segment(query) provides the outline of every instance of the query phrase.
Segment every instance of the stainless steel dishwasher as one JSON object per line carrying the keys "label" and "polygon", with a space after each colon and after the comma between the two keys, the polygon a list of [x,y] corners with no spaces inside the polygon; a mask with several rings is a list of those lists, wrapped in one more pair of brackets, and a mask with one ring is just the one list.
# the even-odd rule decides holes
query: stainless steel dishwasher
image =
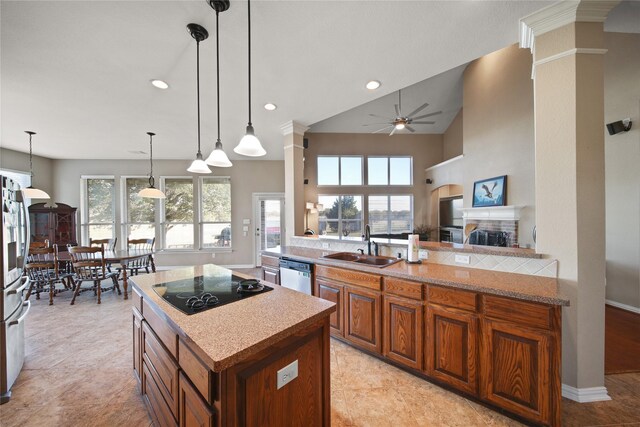
{"label": "stainless steel dishwasher", "polygon": [[280,282],[281,286],[311,295],[312,293],[312,278],[313,264],[306,263],[283,258],[279,262],[280,268]]}

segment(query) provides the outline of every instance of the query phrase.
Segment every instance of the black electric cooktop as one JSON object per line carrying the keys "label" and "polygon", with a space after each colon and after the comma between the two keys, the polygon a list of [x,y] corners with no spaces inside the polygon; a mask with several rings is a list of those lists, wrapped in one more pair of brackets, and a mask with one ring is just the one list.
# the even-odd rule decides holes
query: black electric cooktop
{"label": "black electric cooktop", "polygon": [[153,286],[155,292],[173,306],[186,314],[190,315],[231,303],[263,293],[273,290],[273,288],[262,284],[258,281],[253,279],[246,279],[233,275],[229,270],[228,274],[207,275],[157,284]]}

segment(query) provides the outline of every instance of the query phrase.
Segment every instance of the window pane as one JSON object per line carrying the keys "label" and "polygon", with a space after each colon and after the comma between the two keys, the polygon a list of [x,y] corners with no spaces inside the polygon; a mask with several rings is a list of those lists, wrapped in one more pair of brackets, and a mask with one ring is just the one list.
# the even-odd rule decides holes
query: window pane
{"label": "window pane", "polygon": [[321,219],[319,221],[319,234],[326,236],[339,237],[338,230],[338,221]]}
{"label": "window pane", "polygon": [[[115,190],[114,179],[87,179],[87,191],[88,223],[112,223],[114,219],[114,214],[113,203]],[[111,234],[107,237],[112,238]]]}
{"label": "window pane", "polygon": [[388,234],[388,196],[369,196],[368,211],[369,209],[369,222],[372,234]]}
{"label": "window pane", "polygon": [[155,238],[155,224],[132,224],[127,227],[127,233],[128,239],[150,239]]}
{"label": "window pane", "polygon": [[165,192],[166,198],[164,201],[165,205],[165,222],[171,223],[172,222],[193,223],[194,214],[193,185],[192,179],[179,178],[175,179],[165,179]]}
{"label": "window pane", "polygon": [[412,181],[411,176],[411,158],[407,157],[390,157],[390,185],[411,185]]}
{"label": "window pane", "polygon": [[388,160],[387,158],[373,157],[368,157],[368,185],[388,185],[388,169],[387,164]]}
{"label": "window pane", "polygon": [[339,185],[339,176],[338,157],[331,157],[321,156],[317,158],[318,185]]}
{"label": "window pane", "polygon": [[127,223],[155,223],[155,199],[143,198],[137,195],[139,191],[150,186],[147,178],[127,178],[125,184],[126,189],[127,211]]}
{"label": "window pane", "polygon": [[217,179],[208,179],[204,178],[202,188],[202,222],[231,222],[231,188],[230,181]]}
{"label": "window pane", "polygon": [[341,196],[341,219],[362,219],[362,196]]}
{"label": "window pane", "polygon": [[341,185],[362,185],[362,157],[341,157]]}
{"label": "window pane", "polygon": [[231,223],[217,223],[213,224],[209,223],[210,224],[203,224],[203,234],[202,239],[204,248],[216,248],[231,247]]}
{"label": "window pane", "polygon": [[194,228],[193,224],[172,224],[170,223],[165,225],[165,248],[170,249],[184,249],[193,248],[194,232]]}
{"label": "window pane", "polygon": [[346,220],[342,222],[342,240],[362,240],[363,231],[362,222],[361,220]]}
{"label": "window pane", "polygon": [[412,223],[411,196],[390,196],[390,210],[391,228],[389,232],[392,234],[396,234],[406,232],[411,232],[413,228]]}
{"label": "window pane", "polygon": [[323,210],[319,212],[319,220],[326,219],[338,219],[338,215],[339,207],[338,209],[339,201],[339,196],[318,196],[318,202],[323,206]]}
{"label": "window pane", "polygon": [[113,238],[113,225],[109,224],[103,225],[89,225],[88,227],[89,239],[97,240],[98,239],[108,239]]}

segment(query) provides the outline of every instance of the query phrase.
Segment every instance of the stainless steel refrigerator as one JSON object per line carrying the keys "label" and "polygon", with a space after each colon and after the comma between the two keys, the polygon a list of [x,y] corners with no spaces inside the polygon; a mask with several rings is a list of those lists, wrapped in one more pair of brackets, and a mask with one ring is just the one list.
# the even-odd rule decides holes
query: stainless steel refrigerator
{"label": "stainless steel refrigerator", "polygon": [[0,272],[0,284],[2,288],[0,295],[0,405],[10,400],[11,389],[23,366],[25,353],[24,321],[29,310],[30,302],[23,299],[28,285],[28,280],[23,273],[29,245],[29,224],[27,208],[23,200],[19,185],[7,177],[0,175],[0,179],[2,186],[2,206],[0,214],[3,229],[0,238],[0,255],[2,259],[2,268]]}

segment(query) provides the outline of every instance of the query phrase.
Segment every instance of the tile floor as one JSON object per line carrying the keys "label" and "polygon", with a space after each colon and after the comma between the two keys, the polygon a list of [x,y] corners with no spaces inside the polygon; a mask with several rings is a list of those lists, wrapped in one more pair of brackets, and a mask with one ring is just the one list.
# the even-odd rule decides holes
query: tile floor
{"label": "tile floor", "polygon": [[[103,294],[102,304],[98,306],[90,293],[81,294],[75,306],[69,306],[70,292],[55,297],[55,305],[48,306],[47,298],[32,300],[33,306],[26,325],[27,345],[25,366],[15,386],[12,401],[0,407],[0,425],[4,427],[21,426],[150,426],[151,422],[141,398],[137,393],[131,366],[132,361],[130,304],[110,292]],[[332,426],[339,426],[516,426],[517,422],[459,396],[424,381],[362,353],[336,340],[332,340],[331,357]],[[607,376],[606,384],[614,401],[580,404],[563,400],[563,424],[567,426],[625,425],[640,426],[640,373]]]}

